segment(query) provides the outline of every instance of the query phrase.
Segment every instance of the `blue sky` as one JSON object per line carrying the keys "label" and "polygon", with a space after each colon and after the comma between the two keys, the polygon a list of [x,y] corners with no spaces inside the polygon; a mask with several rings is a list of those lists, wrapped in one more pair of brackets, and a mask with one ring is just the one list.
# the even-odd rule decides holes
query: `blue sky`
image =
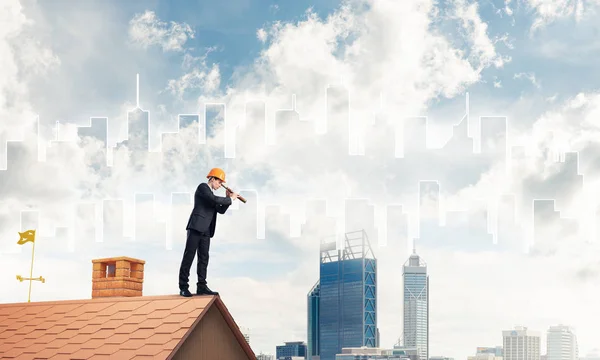
{"label": "blue sky", "polygon": [[[65,83],[58,73],[44,80],[44,85],[59,84],[77,95],[76,107],[61,107],[47,119],[49,123],[68,121],[79,115],[111,113],[113,102],[135,101],[135,77],[122,75],[124,71],[141,73],[141,101],[149,106],[157,102],[165,104],[174,114],[182,104],[172,103],[173,97],[161,92],[167,80],[183,75],[182,65],[184,53],[194,56],[204,56],[209,48],[214,48],[207,55],[208,64],[218,63],[221,76],[221,89],[234,85],[231,77],[236,68],[244,69],[255,61],[265,46],[257,38],[256,33],[258,29],[278,21],[284,23],[303,20],[308,7],[324,19],[340,6],[340,1],[325,1],[315,5],[305,1],[286,3],[247,0],[213,4],[199,1],[175,4],[165,1],[133,2],[125,4],[113,1],[76,4],[62,1],[40,4],[43,13],[61,20],[51,25],[53,35],[64,40],[54,42],[55,53],[68,54],[73,51],[72,40],[86,42],[74,29],[70,19],[95,12],[85,21],[100,29],[108,28],[116,33],[126,33],[130,18],[147,10],[155,12],[160,21],[184,23],[190,26],[195,36],[185,42],[185,52],[165,53],[158,47],[141,50],[124,47],[127,39],[101,35],[94,37],[93,46],[94,52],[82,57],[61,56],[62,67],[79,73],[78,78],[71,78]],[[592,45],[586,46],[599,30],[590,18],[577,23],[569,17],[560,19],[533,33],[531,29],[536,14],[520,1],[512,16],[505,14],[501,0],[479,3],[479,15],[486,24],[489,36],[496,44],[499,53],[512,59],[499,69],[491,68],[483,70],[480,82],[472,85],[468,90],[473,95],[501,102],[514,102],[524,95],[533,95],[541,100],[556,95],[560,98],[573,95],[580,91],[595,90],[598,79],[595,74],[593,57],[599,51]],[[468,53],[467,45],[457,31],[458,20],[447,17],[434,20],[454,45]],[[462,100],[442,96],[434,100],[431,111]],[[582,52],[568,53],[565,43],[581,48]],[[189,100],[199,95],[199,91],[190,91],[184,95]],[[440,9],[442,14],[447,7],[446,2],[441,2]],[[533,76],[542,87],[537,87],[528,76]],[[114,61],[122,64],[117,70],[113,65]],[[502,87],[495,87],[494,82],[499,82]],[[154,121],[166,121],[160,117]]]}
{"label": "blue sky", "polygon": [[[318,14],[325,17],[338,6],[339,2],[325,1],[312,5],[304,0],[286,3],[259,1],[235,1],[210,4],[201,0],[175,4],[168,1],[133,2],[125,3],[117,1],[74,3],[66,1],[39,4],[45,16],[59,18],[66,13],[70,15],[64,22],[56,20],[51,29],[65,41],[55,43],[55,51],[66,53],[72,50],[72,39],[78,37],[78,32],[70,32],[69,25],[71,16],[75,17],[82,13],[88,15],[94,12],[95,16],[86,17],[86,22],[90,20],[94,27],[109,28],[116,33],[126,33],[131,18],[146,11],[153,11],[165,22],[179,22],[188,24],[196,35],[185,43],[186,53],[195,56],[203,56],[209,48],[215,48],[208,56],[208,62],[219,64],[223,80],[221,84],[222,89],[229,84],[229,79],[236,68],[251,65],[263,48],[256,36],[256,30],[273,21],[289,22],[297,21],[304,17],[304,13],[310,6]],[[142,101],[151,104],[156,100],[168,101],[173,99],[161,99],[158,93],[167,80],[182,75],[181,65],[183,60],[183,53],[166,54],[159,48],[151,48],[146,51],[127,50],[122,52],[122,47],[127,39],[99,35],[93,39],[94,55],[82,58],[66,58],[63,66],[82,75],[66,84],[74,92],[78,92],[78,100],[83,103],[81,111],[90,111],[90,105],[100,113],[107,113],[110,101],[135,101],[135,77],[123,77],[115,73],[114,62],[124,62],[130,72],[140,72]],[[57,120],[73,116],[71,108],[65,108],[55,115]],[[56,84],[60,80],[49,78],[48,82]],[[112,61],[107,61],[106,56],[110,56]]]}
{"label": "blue sky", "polygon": [[[582,355],[600,346],[594,337],[597,326],[597,265],[599,180],[595,166],[600,156],[594,143],[600,133],[597,117],[600,106],[598,90],[596,4],[589,2],[580,18],[568,13],[571,2],[557,0],[544,8],[531,1],[444,1],[440,2],[354,1],[344,10],[339,2],[270,2],[239,0],[211,4],[204,2],[137,1],[38,2],[9,0],[10,16],[0,30],[0,100],[0,117],[8,119],[0,129],[0,139],[19,138],[22,124],[31,126],[36,115],[40,115],[42,151],[54,137],[51,128],[59,120],[61,143],[47,151],[58,154],[48,162],[37,162],[34,142],[10,145],[14,168],[0,171],[0,240],[0,262],[3,269],[1,302],[21,302],[22,288],[8,269],[27,267],[30,253],[11,243],[23,208],[40,210],[40,231],[47,243],[39,245],[39,269],[50,279],[69,278],[75,286],[53,280],[35,289],[36,296],[47,300],[89,297],[89,259],[124,254],[149,260],[146,294],[171,294],[185,240],[184,227],[191,208],[189,204],[169,205],[170,192],[193,192],[208,168],[222,166],[235,189],[257,191],[248,204],[238,204],[219,219],[209,267],[210,285],[219,290],[239,324],[250,329],[254,351],[274,353],[276,344],[306,338],[305,296],[318,278],[318,242],[336,231],[366,228],[373,243],[384,243],[382,236],[387,232],[387,245],[373,250],[380,259],[379,304],[382,344],[389,348],[402,333],[402,264],[409,254],[414,239],[429,268],[432,281],[431,354],[465,358],[478,346],[501,345],[501,331],[522,323],[543,333],[550,325],[565,323],[576,327]],[[207,144],[198,144],[197,133],[186,127],[156,154],[129,159],[127,147],[111,148],[125,133],[127,113],[136,106],[136,74],[140,74],[140,106],[150,113],[150,145],[157,152],[161,133],[176,131],[177,114],[200,114],[207,103],[226,103],[226,121],[213,112],[206,114]],[[68,209],[83,200],[101,204],[105,198],[124,199],[124,210],[109,213],[104,221],[124,228],[123,238],[90,245],[72,232],[67,238],[54,239],[54,228],[80,221],[93,233],[102,223],[88,216],[72,220]],[[502,147],[483,154],[469,154],[471,141],[479,141],[479,116],[507,116],[509,128],[507,147],[523,146],[528,156],[506,162]],[[328,120],[328,134],[314,133],[326,118],[325,87],[342,79],[349,88],[353,137],[349,139],[343,124]],[[159,230],[169,223],[168,242],[159,231],[130,243],[134,225],[132,195],[140,190],[155,192],[154,216]],[[422,149],[407,151],[404,159],[395,158],[393,140],[405,117],[427,116],[428,144],[442,150]],[[440,225],[433,210],[418,212],[428,199],[418,192],[420,179],[440,182],[440,213],[473,211],[470,221]],[[86,124],[91,116],[108,117],[112,167],[105,165],[101,145],[91,140],[78,141],[76,125]],[[294,93],[301,121],[278,123],[272,145],[262,141],[278,109],[289,109]],[[533,228],[532,202],[537,195],[556,199],[560,217],[542,214]],[[496,220],[498,198],[515,194],[517,225]],[[580,152],[578,172],[586,179],[581,185],[569,165],[552,160],[550,153]],[[265,100],[268,121],[251,117],[242,122],[246,100]],[[443,147],[467,110],[470,137]],[[326,213],[304,213],[303,205],[310,199],[327,199]],[[385,218],[386,208],[401,204],[407,228],[398,217]],[[345,207],[347,199],[367,199],[369,204]],[[532,245],[533,231],[543,231],[545,241]],[[482,283],[503,291],[489,296],[482,291]],[[519,294],[531,300],[528,305],[504,294]],[[489,243],[494,232],[501,233],[498,246]],[[566,223],[559,217],[576,219],[576,230]],[[255,235],[264,218],[265,238]],[[303,236],[292,235],[300,222]],[[419,228],[428,236],[418,243]],[[408,142],[419,134],[405,133]],[[468,304],[461,299],[464,294],[472,296]],[[233,147],[235,157],[224,155]]]}

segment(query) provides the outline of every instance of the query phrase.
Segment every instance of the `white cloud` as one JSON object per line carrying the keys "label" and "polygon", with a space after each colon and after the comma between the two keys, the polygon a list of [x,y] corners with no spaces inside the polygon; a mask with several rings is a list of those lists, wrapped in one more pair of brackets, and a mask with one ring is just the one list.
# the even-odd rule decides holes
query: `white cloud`
{"label": "white cloud", "polygon": [[478,11],[478,5],[476,2],[467,4],[467,0],[454,0],[455,10],[455,16],[461,20],[463,28],[468,31],[472,45],[472,56],[477,62],[481,62],[479,70],[480,71],[492,64],[497,67],[502,67],[509,59],[498,55],[496,49],[487,32],[488,25],[480,18]]}
{"label": "white cloud", "polygon": [[[502,42],[508,49],[513,50],[514,50],[514,38],[509,38],[509,36],[508,34],[504,34],[504,35],[496,37],[494,44],[499,43],[497,42]],[[508,60],[511,58],[509,57],[505,58]]]}
{"label": "white cloud", "polygon": [[265,43],[267,40],[268,35],[267,35],[266,31],[262,28],[261,28],[257,30],[257,38],[263,43]]}
{"label": "white cloud", "polygon": [[214,64],[210,69],[200,70],[199,68],[195,68],[190,72],[183,75],[178,80],[170,80],[168,83],[167,89],[174,95],[181,97],[187,92],[194,89],[199,89],[206,94],[210,94],[219,89],[220,83],[220,73],[218,64]]}
{"label": "white cloud", "polygon": [[511,0],[505,0],[505,11],[508,16],[512,16],[513,15],[513,11],[511,7],[510,6]]}
{"label": "white cloud", "polygon": [[45,47],[38,41],[34,41],[28,38],[25,38],[18,48],[18,53],[19,61],[22,65],[22,70],[26,77],[38,76],[44,74],[51,68],[60,64],[60,60],[57,55],[53,54],[51,50]]}
{"label": "white cloud", "polygon": [[194,56],[186,52],[183,57],[182,69],[187,72],[177,79],[173,79],[169,80],[165,89],[167,91],[179,99],[183,99],[184,95],[198,90],[205,96],[209,96],[219,90],[221,83],[221,77],[219,65],[215,63],[208,65],[207,60],[210,53],[216,51],[217,47],[213,47],[206,48],[206,52],[200,56]]}
{"label": "white cloud", "polygon": [[516,79],[520,79],[524,78],[530,81],[535,87],[539,89],[541,88],[541,84],[539,82],[536,78],[534,73],[527,73],[519,72],[521,73],[516,73],[513,78]]}
{"label": "white cloud", "polygon": [[600,1],[596,0],[585,1],[581,0],[526,0],[527,5],[536,12],[537,16],[532,26],[532,31],[536,31],[553,22],[568,17],[572,17],[577,21],[582,21],[585,12],[589,16],[595,14],[595,11],[600,3]]}
{"label": "white cloud", "polygon": [[[463,189],[446,201],[453,204],[459,204],[469,199],[478,198],[492,198],[492,194],[515,193],[520,197],[522,216],[531,216],[531,206],[533,186],[543,185],[545,189],[536,189],[547,194],[544,198],[559,198],[557,205],[562,217],[572,217],[579,223],[580,229],[575,241],[597,241],[594,237],[595,215],[598,198],[597,188],[600,178],[595,168],[595,162],[598,155],[593,140],[600,135],[600,125],[597,121],[600,103],[598,94],[587,94],[581,93],[559,104],[555,104],[554,108],[545,112],[538,118],[530,129],[524,132],[514,129],[509,135],[509,146],[518,145],[524,147],[526,157],[522,160],[512,160],[512,170],[507,174],[504,163],[497,163],[488,171],[481,175],[480,181],[472,187]],[[566,169],[562,153],[567,152],[578,152],[578,165],[577,174],[570,168]],[[571,189],[569,184],[576,185],[571,178],[578,174],[584,174],[583,188],[575,187]],[[550,229],[548,237],[550,242],[564,242],[559,233]],[[531,235],[531,224],[529,220],[522,221],[528,227]],[[557,226],[555,223],[548,226]]]}
{"label": "white cloud", "polygon": [[187,40],[194,38],[194,32],[189,24],[173,22],[168,23],[159,20],[154,12],[147,10],[142,14],[138,14],[130,21],[129,34],[130,40],[135,44],[145,48],[155,45],[160,46],[164,52],[169,51],[183,51],[183,47]]}
{"label": "white cloud", "polygon": [[[27,33],[34,24],[24,16],[22,8],[18,0],[9,0],[0,5],[0,11],[3,15],[2,26],[0,30],[0,117],[2,121],[2,128],[0,128],[0,138],[4,135],[10,138],[19,137],[13,131],[22,127],[30,125],[34,122],[36,116],[30,108],[27,86],[31,79],[42,74],[61,62],[52,52],[42,44],[31,39]],[[4,156],[3,152],[0,156]]]}

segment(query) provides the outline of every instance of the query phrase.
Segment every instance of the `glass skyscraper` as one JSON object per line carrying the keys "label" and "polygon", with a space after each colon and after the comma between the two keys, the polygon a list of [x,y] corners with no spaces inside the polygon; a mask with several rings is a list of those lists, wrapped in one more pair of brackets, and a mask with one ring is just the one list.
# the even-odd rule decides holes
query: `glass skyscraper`
{"label": "glass skyscraper", "polygon": [[276,347],[276,353],[275,360],[279,360],[284,359],[287,357],[299,357],[306,358],[307,348],[307,344],[301,341],[295,342],[285,342],[285,345],[280,345]]}
{"label": "glass skyscraper", "polygon": [[[341,353],[342,348],[359,347],[376,347],[377,343],[376,290],[376,274],[377,264],[365,231],[358,231],[345,234],[343,241],[343,248],[338,250],[335,241],[321,244],[320,269],[320,279],[309,295],[309,356],[314,356],[316,349],[321,360],[335,360],[335,355]],[[318,313],[318,330],[311,329],[311,315],[313,320]],[[314,333],[318,331],[318,342],[316,347]]]}
{"label": "glass skyscraper", "polygon": [[429,281],[427,273],[427,266],[413,249],[413,253],[403,267],[404,313],[404,323],[403,341],[405,347],[415,349],[420,360],[427,360],[429,355]]}
{"label": "glass skyscraper", "polygon": [[308,309],[307,313],[308,315],[307,340],[307,359],[310,360],[319,355],[319,293],[320,287],[318,281],[308,294],[307,305]]}

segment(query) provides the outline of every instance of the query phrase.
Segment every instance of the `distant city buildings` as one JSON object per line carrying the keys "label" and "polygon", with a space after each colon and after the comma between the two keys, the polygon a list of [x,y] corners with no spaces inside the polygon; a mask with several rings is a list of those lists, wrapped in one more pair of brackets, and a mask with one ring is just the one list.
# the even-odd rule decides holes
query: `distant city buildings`
{"label": "distant city buildings", "polygon": [[260,353],[260,354],[257,355],[257,360],[274,360],[274,356],[273,355]]}
{"label": "distant city buildings", "polygon": [[403,347],[416,349],[419,359],[424,360],[428,359],[429,353],[429,278],[427,274],[427,266],[413,249],[413,253],[403,267],[404,313],[403,322],[404,326],[403,339]]}
{"label": "distant city buildings", "polygon": [[558,325],[556,326],[551,326],[547,332],[547,360],[578,360],[578,346],[576,336],[572,329],[570,327],[563,325]]}
{"label": "distant city buildings", "polygon": [[250,345],[250,332],[248,328],[242,328],[240,329],[247,343]]}
{"label": "distant city buildings", "polygon": [[503,355],[503,349],[500,345],[495,347],[478,347],[476,350],[476,354],[492,354],[498,357],[502,357]]}
{"label": "distant city buildings", "polygon": [[580,358],[580,360],[600,360],[600,349],[595,349],[595,350],[589,353],[585,356]]}
{"label": "distant city buildings", "polygon": [[336,355],[335,360],[409,360],[410,358],[405,351],[399,348],[389,349],[374,348],[364,347],[358,348],[343,348],[340,353]]}
{"label": "distant city buildings", "polygon": [[511,330],[506,330],[502,332],[503,336],[503,342],[504,360],[541,360],[541,344],[540,346],[541,336],[539,332],[530,330],[526,327],[518,326]]}
{"label": "distant city buildings", "polygon": [[476,351],[476,355],[467,357],[467,360],[503,360],[503,349],[500,345],[495,347],[477,347]]}
{"label": "distant city buildings", "polygon": [[503,360],[503,356],[499,356],[493,353],[477,353],[476,355],[467,357],[467,360]]}
{"label": "distant city buildings", "polygon": [[286,360],[291,357],[300,357],[305,360],[307,353],[307,346],[305,342],[301,341],[297,341],[295,342],[287,342],[286,341],[284,345],[280,345],[276,347],[276,360]]}

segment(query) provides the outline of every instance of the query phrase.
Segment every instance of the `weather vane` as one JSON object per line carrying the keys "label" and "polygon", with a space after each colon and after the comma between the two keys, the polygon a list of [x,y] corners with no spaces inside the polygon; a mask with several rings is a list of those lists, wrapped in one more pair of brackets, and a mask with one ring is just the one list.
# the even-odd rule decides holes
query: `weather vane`
{"label": "weather vane", "polygon": [[29,289],[28,302],[30,302],[32,282],[33,280],[40,281],[45,284],[45,279],[41,276],[37,278],[32,277],[34,259],[35,243],[35,230],[28,230],[24,232],[19,232],[20,238],[17,244],[22,245],[28,242],[33,242],[32,251],[32,257],[30,271],[30,278],[24,278],[18,274],[16,277],[21,283],[25,280],[29,280]]}

